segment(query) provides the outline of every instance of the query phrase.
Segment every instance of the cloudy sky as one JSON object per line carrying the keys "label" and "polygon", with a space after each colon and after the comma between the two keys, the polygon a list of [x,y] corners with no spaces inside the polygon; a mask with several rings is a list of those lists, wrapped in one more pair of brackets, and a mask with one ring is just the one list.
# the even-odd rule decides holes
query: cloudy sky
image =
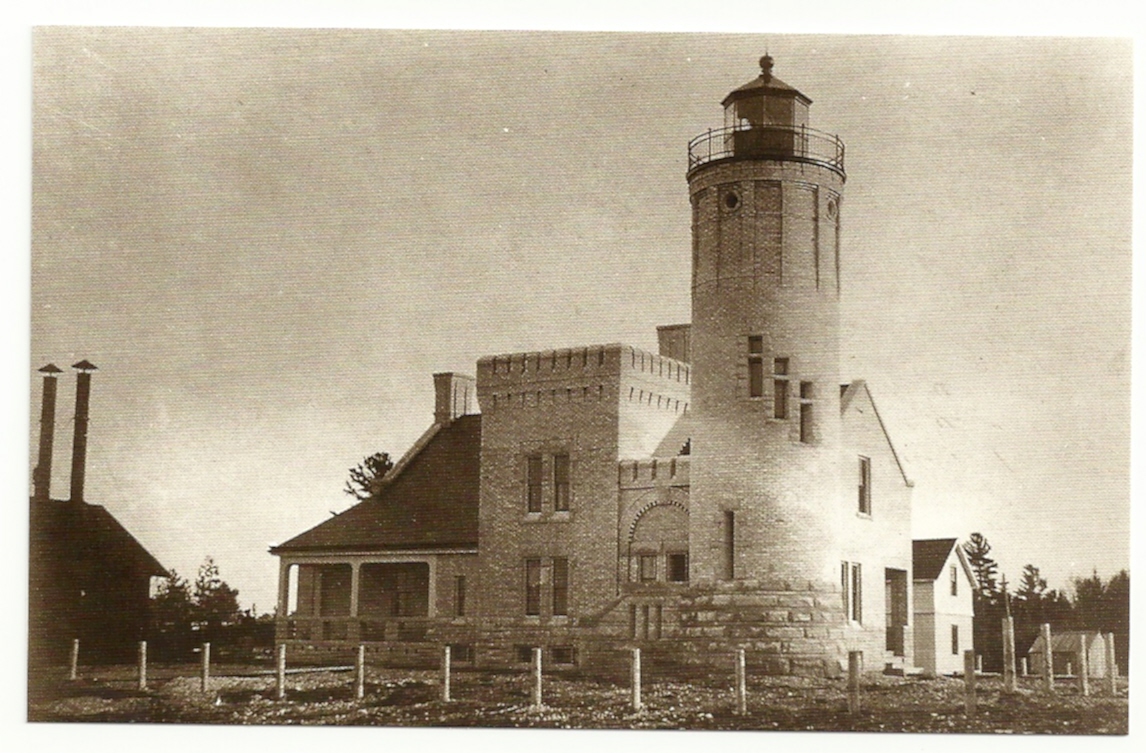
{"label": "cloudy sky", "polygon": [[[400,455],[433,418],[432,371],[471,371],[481,354],[620,341],[655,350],[655,326],[689,320],[689,226],[685,149],[688,139],[722,123],[722,96],[759,73],[756,62],[766,48],[776,60],[775,75],[812,97],[812,126],[840,135],[847,145],[843,272],[843,377],[867,379],[915,486],[917,537],[985,533],[1010,580],[1034,562],[1057,588],[1095,568],[1105,577],[1129,565],[1129,506],[1132,75],[1131,42],[1106,39],[829,36],[51,28],[33,36],[31,328],[30,369],[87,358],[100,367],[94,376],[86,498],[106,506],[166,565],[190,576],[206,554],[214,556],[245,606],[271,607],[278,567],[266,550],[351,503],[341,491],[347,468],[377,449]],[[74,376],[61,377],[53,490],[67,495]],[[32,378],[29,411],[38,420],[40,384]],[[27,472],[34,465],[38,427],[30,426]]]}

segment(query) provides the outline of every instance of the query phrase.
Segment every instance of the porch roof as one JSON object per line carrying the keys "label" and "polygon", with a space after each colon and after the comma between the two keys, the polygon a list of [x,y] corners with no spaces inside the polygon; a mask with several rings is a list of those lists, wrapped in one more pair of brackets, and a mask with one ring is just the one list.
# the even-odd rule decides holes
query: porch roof
{"label": "porch roof", "polygon": [[478,541],[478,514],[480,459],[481,415],[465,415],[440,428],[430,441],[374,498],[364,501],[271,549],[272,554],[379,550],[383,551],[475,547]]}

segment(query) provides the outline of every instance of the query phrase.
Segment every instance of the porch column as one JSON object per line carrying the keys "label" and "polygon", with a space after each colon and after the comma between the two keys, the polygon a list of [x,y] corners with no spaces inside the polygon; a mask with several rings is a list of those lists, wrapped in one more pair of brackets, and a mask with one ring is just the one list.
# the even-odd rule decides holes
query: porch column
{"label": "porch column", "polygon": [[280,556],[279,581],[278,596],[276,614],[279,618],[286,619],[289,607],[289,586],[290,568],[293,563]]}
{"label": "porch column", "polygon": [[350,561],[351,570],[350,593],[349,615],[353,618],[358,616],[360,573],[360,568],[361,562],[357,560]]}

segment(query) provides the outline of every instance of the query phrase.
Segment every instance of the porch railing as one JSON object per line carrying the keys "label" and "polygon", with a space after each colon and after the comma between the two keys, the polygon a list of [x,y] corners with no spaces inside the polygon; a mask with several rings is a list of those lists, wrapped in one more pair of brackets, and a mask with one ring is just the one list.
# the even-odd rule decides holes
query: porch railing
{"label": "porch railing", "polygon": [[304,616],[292,615],[284,620],[280,634],[281,638],[287,640],[343,642],[420,642],[425,641],[432,619],[428,617],[322,616]]}

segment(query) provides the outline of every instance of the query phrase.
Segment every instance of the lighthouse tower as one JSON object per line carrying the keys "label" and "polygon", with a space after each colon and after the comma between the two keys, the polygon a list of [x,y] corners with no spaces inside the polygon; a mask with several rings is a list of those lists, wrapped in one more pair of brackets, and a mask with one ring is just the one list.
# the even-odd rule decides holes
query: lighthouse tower
{"label": "lighthouse tower", "polygon": [[779,588],[838,587],[840,562],[841,448],[839,340],[840,203],[845,179],[843,143],[836,137],[808,128],[809,98],[772,75],[773,58],[763,57],[760,75],[724,98],[724,127],[701,134],[690,143],[688,179],[692,210],[692,466],[689,541],[693,583],[749,580]]}

